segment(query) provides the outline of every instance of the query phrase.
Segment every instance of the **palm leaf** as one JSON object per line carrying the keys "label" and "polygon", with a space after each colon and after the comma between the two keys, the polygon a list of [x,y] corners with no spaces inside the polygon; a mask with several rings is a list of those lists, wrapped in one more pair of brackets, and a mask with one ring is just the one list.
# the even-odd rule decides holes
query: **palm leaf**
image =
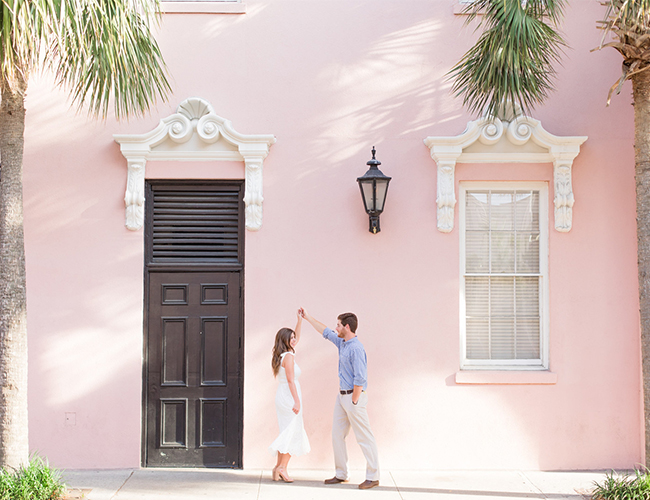
{"label": "palm leaf", "polygon": [[91,114],[106,117],[112,101],[116,118],[146,112],[157,97],[164,98],[171,88],[166,77],[166,69],[161,52],[150,31],[159,11],[159,0],[0,0],[0,59],[2,79],[12,86],[18,72],[26,78],[31,71],[43,67],[53,70],[58,84],[70,89],[73,102],[80,106],[88,105]]}
{"label": "palm leaf", "polygon": [[448,74],[453,81],[452,91],[457,97],[462,96],[464,105],[472,112],[486,111],[489,116],[496,116],[503,105],[508,101],[520,105],[523,110],[528,111],[544,100],[552,89],[552,81],[555,75],[554,64],[559,61],[559,55],[565,43],[555,28],[562,15],[562,4],[560,0],[477,0],[468,7],[468,23],[480,13],[484,15],[478,27],[485,29],[476,43]]}
{"label": "palm leaf", "polygon": [[[607,47],[611,47],[619,51],[624,58],[621,75],[610,89],[607,98],[607,106],[609,104],[613,93],[619,94],[624,82],[644,71],[650,70],[650,0],[609,0],[602,3],[606,8],[605,18],[599,22],[598,28],[604,30],[600,45],[592,50],[599,50]],[[614,41],[605,43],[609,35],[614,37]]]}
{"label": "palm leaf", "polygon": [[611,30],[615,28],[621,29],[627,32],[634,33],[638,35],[646,35],[650,29],[650,0],[609,0],[603,3],[606,7],[605,19],[599,23],[604,31],[603,38],[603,42]]}

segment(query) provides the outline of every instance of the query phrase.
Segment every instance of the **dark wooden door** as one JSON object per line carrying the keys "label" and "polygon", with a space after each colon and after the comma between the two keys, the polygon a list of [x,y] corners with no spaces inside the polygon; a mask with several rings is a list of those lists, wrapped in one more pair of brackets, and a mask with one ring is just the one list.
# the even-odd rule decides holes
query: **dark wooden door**
{"label": "dark wooden door", "polygon": [[243,305],[242,281],[243,271],[243,208],[241,183],[150,181],[147,185],[147,198],[145,338],[143,462],[145,466],[184,467],[242,467]]}
{"label": "dark wooden door", "polygon": [[147,409],[147,466],[240,466],[241,440],[239,429],[241,420],[240,387],[240,292],[239,273],[191,272],[185,273],[151,272],[150,276]]}

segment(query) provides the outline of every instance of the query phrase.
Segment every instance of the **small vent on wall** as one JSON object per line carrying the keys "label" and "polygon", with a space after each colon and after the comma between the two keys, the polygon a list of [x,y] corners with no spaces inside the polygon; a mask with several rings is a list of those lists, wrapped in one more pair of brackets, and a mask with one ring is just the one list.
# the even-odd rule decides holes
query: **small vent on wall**
{"label": "small vent on wall", "polygon": [[227,187],[223,186],[186,186],[182,188],[153,185],[150,192],[152,195],[150,237],[150,263],[213,263],[226,264],[239,262],[241,241],[240,220],[241,215],[240,198],[240,186]]}

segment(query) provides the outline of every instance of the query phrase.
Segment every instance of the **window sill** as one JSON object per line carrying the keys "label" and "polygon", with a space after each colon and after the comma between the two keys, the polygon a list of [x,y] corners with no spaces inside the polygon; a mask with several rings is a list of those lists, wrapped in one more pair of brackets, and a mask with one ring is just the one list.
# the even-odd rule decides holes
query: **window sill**
{"label": "window sill", "polygon": [[456,384],[480,384],[503,385],[553,385],[557,383],[557,374],[547,371],[491,371],[466,370],[455,373],[455,380]]}
{"label": "window sill", "polygon": [[246,4],[238,2],[228,1],[196,1],[188,2],[162,1],[160,4],[163,13],[200,13],[223,14],[241,14],[246,13]]}

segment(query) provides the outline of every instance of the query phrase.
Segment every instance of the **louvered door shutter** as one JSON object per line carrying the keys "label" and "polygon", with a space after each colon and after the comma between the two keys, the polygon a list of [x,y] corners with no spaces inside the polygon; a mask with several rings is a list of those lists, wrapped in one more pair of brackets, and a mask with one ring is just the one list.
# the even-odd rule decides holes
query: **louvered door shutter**
{"label": "louvered door shutter", "polygon": [[150,263],[197,263],[232,264],[241,262],[241,243],[240,219],[242,215],[241,186],[179,185],[152,184],[150,192],[151,199],[147,201],[151,216],[149,255]]}

